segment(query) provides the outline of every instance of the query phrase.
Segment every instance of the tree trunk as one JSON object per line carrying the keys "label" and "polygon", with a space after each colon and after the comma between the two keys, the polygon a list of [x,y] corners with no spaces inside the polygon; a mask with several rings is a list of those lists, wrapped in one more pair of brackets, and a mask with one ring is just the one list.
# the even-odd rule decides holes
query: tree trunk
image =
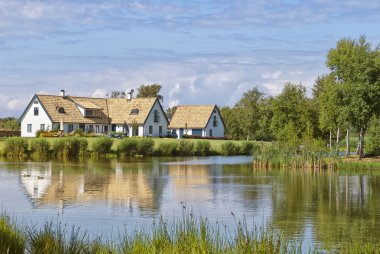
{"label": "tree trunk", "polygon": [[330,128],[330,132],[329,135],[330,133],[329,138],[329,143],[330,153],[330,157],[332,154],[332,131]]}
{"label": "tree trunk", "polygon": [[340,131],[340,127],[338,127],[337,130],[336,145],[336,155],[339,156],[339,145]]}
{"label": "tree trunk", "polygon": [[349,134],[349,128],[347,128],[346,131],[346,156],[348,157],[350,154],[350,149]]}
{"label": "tree trunk", "polygon": [[358,151],[359,155],[359,159],[360,161],[363,157],[364,145],[364,132],[363,127],[361,127],[359,137],[359,147]]}

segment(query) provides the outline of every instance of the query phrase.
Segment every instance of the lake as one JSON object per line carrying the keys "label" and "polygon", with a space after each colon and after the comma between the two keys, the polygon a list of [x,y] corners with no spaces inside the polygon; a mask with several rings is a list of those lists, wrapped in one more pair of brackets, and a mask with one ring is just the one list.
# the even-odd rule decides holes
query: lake
{"label": "lake", "polygon": [[248,226],[256,225],[281,230],[287,238],[328,249],[353,240],[380,241],[380,171],[361,171],[360,173],[347,171],[253,170],[251,156],[239,156],[229,157],[218,156],[212,157],[115,159],[72,161],[51,161],[45,162],[0,160],[0,202],[4,211],[20,223],[42,226],[46,220],[79,226],[91,235],[109,237],[115,236],[120,232],[132,232],[137,228],[149,228],[155,218],[162,216],[170,221],[174,218],[181,217],[183,212],[205,217],[213,224],[217,222],[226,224],[232,231],[236,229],[236,221],[246,219]]}

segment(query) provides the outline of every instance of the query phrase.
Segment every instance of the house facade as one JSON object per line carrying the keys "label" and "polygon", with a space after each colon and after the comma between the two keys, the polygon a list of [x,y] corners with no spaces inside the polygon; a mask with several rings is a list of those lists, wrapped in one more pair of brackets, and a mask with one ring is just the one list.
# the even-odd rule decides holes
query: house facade
{"label": "house facade", "polygon": [[155,136],[166,135],[167,131],[168,121],[158,98],[121,98],[98,98],[67,96],[66,96],[63,90],[59,96],[38,94],[34,95],[21,117],[21,137],[35,137],[38,130],[60,130],[68,133],[80,129],[86,132],[92,132],[98,134],[105,134],[111,131],[122,132],[132,136]]}
{"label": "house facade", "polygon": [[216,105],[188,105],[184,106],[178,106],[171,119],[169,127],[168,127],[171,131],[176,133],[178,138],[182,138],[184,134],[205,137],[224,137],[225,124],[224,123],[219,110]]}

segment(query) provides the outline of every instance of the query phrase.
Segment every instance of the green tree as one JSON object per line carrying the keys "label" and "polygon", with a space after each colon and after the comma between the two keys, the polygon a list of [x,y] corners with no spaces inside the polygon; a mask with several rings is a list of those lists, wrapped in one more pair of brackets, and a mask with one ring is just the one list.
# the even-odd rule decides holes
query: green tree
{"label": "green tree", "polygon": [[5,118],[0,118],[0,130],[20,130],[20,123],[18,119],[14,117],[7,117]]}
{"label": "green tree", "polygon": [[138,98],[154,97],[158,97],[159,95],[160,89],[161,91],[162,86],[158,84],[152,84],[148,85],[141,85],[138,89],[137,99]]}
{"label": "green tree", "polygon": [[380,61],[378,48],[373,51],[371,44],[367,42],[365,36],[361,36],[358,41],[346,38],[338,41],[336,47],[329,50],[326,63],[336,81],[341,84],[344,92],[344,97],[343,102],[345,106],[344,111],[347,116],[349,124],[359,132],[359,142],[358,149],[359,159],[362,158],[364,150],[364,138],[367,127],[371,117],[379,111],[380,89]]}

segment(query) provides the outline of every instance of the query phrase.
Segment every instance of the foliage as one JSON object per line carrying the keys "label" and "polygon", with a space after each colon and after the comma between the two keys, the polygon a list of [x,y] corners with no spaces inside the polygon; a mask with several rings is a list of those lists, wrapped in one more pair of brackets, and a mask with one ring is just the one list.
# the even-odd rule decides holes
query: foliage
{"label": "foliage", "polygon": [[140,138],[138,139],[137,140],[137,154],[140,155],[149,155],[153,153],[154,151],[154,140],[151,138]]}
{"label": "foliage", "polygon": [[195,147],[195,152],[197,155],[206,156],[210,154],[210,150],[211,146],[209,141],[208,141],[198,140]]}
{"label": "foliage", "polygon": [[42,158],[46,158],[49,156],[50,152],[50,148],[51,146],[49,142],[44,138],[36,138],[31,141],[31,150],[32,154],[38,157]]}
{"label": "foliage", "polygon": [[138,89],[138,91],[137,98],[154,97],[158,97],[159,95],[160,89],[161,91],[162,86],[158,84],[152,84],[148,85],[141,85]]}
{"label": "foliage", "polygon": [[138,142],[136,138],[124,138],[126,139],[122,139],[120,143],[117,146],[117,154],[123,154],[126,156],[133,156],[137,154],[138,152]]}
{"label": "foliage", "polygon": [[96,156],[104,156],[109,153],[111,152],[111,148],[113,143],[113,141],[111,138],[107,137],[98,137],[100,138],[96,138],[92,144],[92,153]]}
{"label": "foliage", "polygon": [[108,93],[107,96],[109,96],[111,98],[124,98],[126,97],[126,93],[123,91],[112,90],[110,96]]}
{"label": "foliage", "polygon": [[255,143],[249,141],[245,141],[241,143],[240,148],[240,153],[244,155],[252,155],[255,149],[258,149],[257,145],[255,145]]}
{"label": "foliage", "polygon": [[26,139],[21,137],[10,137],[6,139],[4,150],[4,154],[5,154],[8,156],[22,156],[26,155],[28,148],[28,143]]}
{"label": "foliage", "polygon": [[54,153],[57,158],[74,158],[78,156],[78,155],[85,154],[87,150],[88,145],[88,141],[84,138],[72,137],[63,137],[65,138],[60,138],[56,140],[53,144],[53,149]]}
{"label": "foliage", "polygon": [[379,156],[380,154],[380,119],[377,117],[372,117],[369,126],[367,134],[367,152],[366,154],[370,156]]}
{"label": "foliage", "polygon": [[157,153],[163,156],[173,156],[177,154],[177,152],[178,142],[174,141],[176,142],[165,142],[159,143]]}
{"label": "foliage", "polygon": [[190,141],[184,140],[180,140],[178,144],[177,151],[178,149],[178,154],[181,156],[188,156],[193,154],[194,148],[194,143]]}
{"label": "foliage", "polygon": [[172,118],[177,108],[177,106],[173,106],[173,107],[167,109],[165,113],[166,113],[166,115],[169,121],[171,121]]}
{"label": "foliage", "polygon": [[9,217],[2,215],[0,218],[0,253],[12,253],[16,254],[20,253],[20,254],[24,253],[25,240],[25,236],[20,230],[16,228],[16,226],[11,224],[9,220]]}
{"label": "foliage", "polygon": [[6,118],[0,118],[0,130],[20,130],[20,123],[18,119],[14,117],[8,117]]}
{"label": "foliage", "polygon": [[239,154],[240,150],[238,146],[233,142],[231,141],[227,141],[221,145],[221,151],[223,155],[235,155]]}

